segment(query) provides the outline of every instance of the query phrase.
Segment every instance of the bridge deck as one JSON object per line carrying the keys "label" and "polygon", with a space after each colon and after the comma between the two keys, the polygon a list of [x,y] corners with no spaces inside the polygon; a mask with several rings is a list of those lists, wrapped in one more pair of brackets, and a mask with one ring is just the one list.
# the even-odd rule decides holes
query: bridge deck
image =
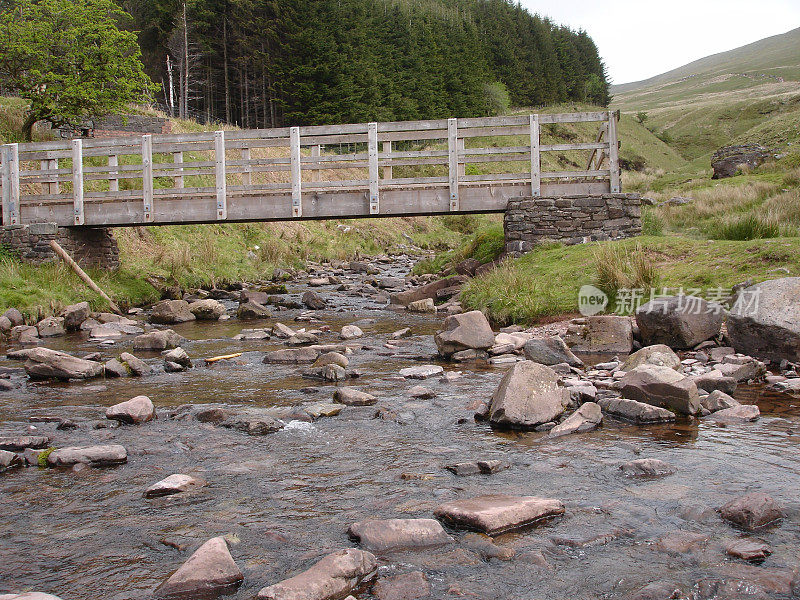
{"label": "bridge deck", "polygon": [[[509,198],[530,195],[600,194],[620,191],[616,113],[600,112],[282,128],[266,130],[236,130],[173,135],[150,135],[110,139],[83,139],[2,146],[2,224],[55,222],[62,226],[123,226],[232,221],[254,221],[394,216],[503,211]],[[557,153],[562,162],[587,166],[584,170],[544,171],[542,153]],[[558,130],[565,123],[584,123],[576,127],[591,134],[589,141],[577,142],[575,131]]]}

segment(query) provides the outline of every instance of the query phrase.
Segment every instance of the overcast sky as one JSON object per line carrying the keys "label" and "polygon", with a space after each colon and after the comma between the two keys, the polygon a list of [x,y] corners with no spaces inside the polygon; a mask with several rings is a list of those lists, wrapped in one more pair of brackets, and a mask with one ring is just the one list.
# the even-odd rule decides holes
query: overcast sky
{"label": "overcast sky", "polygon": [[585,29],[594,40],[605,62],[612,82],[617,84],[646,79],[703,57],[737,47],[800,27],[800,0],[674,0],[654,2],[649,0],[520,0],[530,11],[551,17],[556,23],[568,25],[575,29]]}

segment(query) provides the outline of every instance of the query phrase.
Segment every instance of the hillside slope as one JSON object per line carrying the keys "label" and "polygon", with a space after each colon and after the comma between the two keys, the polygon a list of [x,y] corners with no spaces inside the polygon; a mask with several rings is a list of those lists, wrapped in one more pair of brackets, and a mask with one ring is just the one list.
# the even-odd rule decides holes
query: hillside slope
{"label": "hillside slope", "polygon": [[630,115],[645,113],[645,125],[687,160],[701,159],[707,164],[707,156],[721,146],[746,142],[759,143],[778,148],[800,141],[800,28],[730,51],[704,58],[650,79],[615,87],[612,106]]}

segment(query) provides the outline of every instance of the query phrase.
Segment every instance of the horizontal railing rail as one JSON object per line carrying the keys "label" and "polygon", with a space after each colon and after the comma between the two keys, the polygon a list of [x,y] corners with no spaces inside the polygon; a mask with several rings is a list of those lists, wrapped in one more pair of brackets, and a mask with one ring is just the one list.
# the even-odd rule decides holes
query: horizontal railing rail
{"label": "horizontal railing rail", "polygon": [[[3,145],[0,160],[3,224],[9,225],[48,220],[64,225],[128,225],[235,220],[347,217],[503,210],[502,200],[514,195],[556,193],[561,187],[575,193],[620,192],[617,128],[618,115],[611,111],[594,112],[298,127],[137,136],[102,139],[80,139]],[[541,158],[548,153],[558,154],[557,169],[545,169]],[[494,198],[481,203],[479,187]],[[577,124],[579,130],[562,128],[566,124]],[[563,170],[564,164],[575,165],[575,170]],[[389,205],[382,207],[382,197],[389,198]],[[584,132],[588,140],[576,140]]]}

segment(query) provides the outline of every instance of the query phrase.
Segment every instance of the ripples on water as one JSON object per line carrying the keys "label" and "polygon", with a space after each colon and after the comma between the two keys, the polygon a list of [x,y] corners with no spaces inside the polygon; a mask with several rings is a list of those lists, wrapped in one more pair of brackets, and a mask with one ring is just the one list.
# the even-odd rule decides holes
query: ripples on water
{"label": "ripples on water", "polygon": [[[747,386],[736,393],[741,401],[759,404],[763,416],[757,423],[719,427],[705,420],[641,428],[609,420],[599,431],[553,440],[536,433],[498,433],[471,419],[470,401],[491,396],[504,368],[444,365],[465,375],[451,384],[432,379],[422,383],[438,393],[432,400],[411,400],[406,391],[421,382],[398,380],[394,375],[411,360],[378,354],[390,332],[410,325],[416,335],[399,353],[433,355],[434,318],[367,309],[365,301],[326,292],[341,309],[321,313],[333,331],[358,319],[373,318],[378,322],[362,325],[366,349],[351,356],[351,364],[365,373],[352,384],[376,394],[400,421],[374,419],[375,408],[348,407],[338,416],[309,424],[296,422],[278,433],[258,438],[200,423],[162,419],[139,427],[93,430],[86,422],[78,431],[62,432],[47,424],[36,425],[59,446],[112,442],[124,444],[130,454],[126,466],[77,472],[29,468],[0,475],[0,591],[39,590],[58,594],[66,600],[142,600],[208,538],[225,534],[235,541],[231,552],[245,575],[245,583],[232,598],[251,598],[258,589],[304,569],[328,552],[351,544],[344,533],[349,523],[367,518],[428,517],[440,502],[491,492],[559,497],[567,508],[564,518],[532,530],[500,536],[494,541],[517,550],[516,560],[486,562],[460,547],[392,557],[384,562],[384,573],[423,570],[431,581],[433,598],[532,599],[621,598],[652,581],[667,581],[687,591],[698,578],[735,576],[750,569],[790,571],[798,566],[798,490],[800,486],[800,401]],[[229,340],[243,324],[233,321],[215,324],[188,324],[174,328],[192,341],[186,348],[193,359],[245,350],[241,358],[177,374],[159,374],[142,379],[48,385],[36,384],[0,396],[0,434],[22,434],[31,415],[51,414],[79,421],[102,419],[104,407],[143,393],[151,397],[161,413],[185,403],[222,403],[232,407],[288,405],[307,400],[329,400],[334,387],[299,378],[297,368],[262,364],[263,351],[280,347],[278,341],[240,343]],[[772,495],[790,514],[779,527],[760,534],[772,545],[773,555],[759,568],[725,557],[723,544],[740,533],[722,522],[713,509],[733,497],[755,489]],[[210,485],[196,492],[146,501],[141,492],[151,484],[175,472],[201,475]],[[633,481],[619,476],[618,465],[643,456],[672,462],[679,473],[661,480]],[[492,476],[456,477],[442,469],[445,464],[479,458],[503,458],[512,468]],[[654,541],[679,529],[709,536],[704,549],[676,556],[655,549]],[[48,347],[90,351],[97,349],[73,336]],[[529,550],[542,550],[551,568],[538,567],[523,558]],[[297,312],[278,313],[278,318],[290,324]],[[429,478],[402,480],[403,474],[432,474]],[[311,384],[320,389],[315,395],[300,392]],[[120,353],[123,343],[104,354]]]}

